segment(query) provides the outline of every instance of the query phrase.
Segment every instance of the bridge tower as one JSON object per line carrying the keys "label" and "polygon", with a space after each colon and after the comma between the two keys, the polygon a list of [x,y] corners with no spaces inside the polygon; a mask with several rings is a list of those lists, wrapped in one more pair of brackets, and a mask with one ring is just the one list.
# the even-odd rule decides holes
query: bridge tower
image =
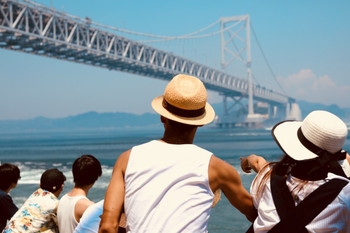
{"label": "bridge tower", "polygon": [[[223,92],[219,93],[223,96],[223,112],[221,116],[217,117],[216,121],[216,125],[223,128],[230,128],[239,125],[250,128],[261,127],[264,121],[276,119],[283,120],[291,117],[290,110],[291,103],[285,104],[280,104],[276,105],[271,102],[260,102],[254,103],[253,98],[257,85],[252,84],[252,69],[251,44],[250,23],[250,19],[249,15],[244,15],[240,16],[236,16],[220,18],[221,34],[221,67],[223,72],[228,74],[227,67],[236,61],[237,61],[244,65],[247,82],[247,87],[246,92],[232,94]],[[248,103],[247,105],[240,102],[248,96]],[[228,98],[233,99],[233,104],[228,107]],[[238,104],[239,109],[235,108]]]}
{"label": "bridge tower", "polygon": [[[226,69],[230,64],[238,60],[245,65],[248,83],[248,100],[248,108],[247,114],[237,113],[234,118],[229,112],[238,102],[240,105],[241,96],[227,96],[225,93],[222,93],[224,106],[223,115],[220,119],[222,123],[225,122],[222,126],[226,127],[230,127],[239,122],[243,122],[249,127],[253,127],[257,124],[261,124],[261,117],[254,113],[253,92],[251,62],[252,64],[251,54],[250,20],[249,15],[245,15],[241,16],[236,16],[220,18],[221,32],[221,67],[224,72],[227,72]],[[227,97],[231,97],[234,101],[234,104],[230,107],[227,106]]]}

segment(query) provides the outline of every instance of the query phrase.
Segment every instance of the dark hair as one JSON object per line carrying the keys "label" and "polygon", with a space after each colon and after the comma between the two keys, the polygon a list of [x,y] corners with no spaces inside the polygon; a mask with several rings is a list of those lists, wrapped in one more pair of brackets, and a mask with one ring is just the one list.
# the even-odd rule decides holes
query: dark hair
{"label": "dark hair", "polygon": [[0,165],[0,189],[3,190],[7,190],[13,183],[17,184],[18,180],[22,177],[20,177],[20,172],[19,168],[15,165],[7,163],[3,163],[5,164]]}
{"label": "dark hair", "polygon": [[60,189],[64,182],[65,182],[66,178],[64,174],[62,172],[55,168],[56,169],[49,169],[44,172],[41,177],[40,184],[40,186],[41,188],[51,192],[55,192]]}
{"label": "dark hair", "polygon": [[93,156],[91,155],[83,155],[74,161],[72,169],[75,186],[78,187],[83,187],[87,185],[93,184],[102,174],[102,170],[100,162]]}
{"label": "dark hair", "polygon": [[179,122],[169,119],[168,118],[169,124],[171,127],[180,131],[186,131],[194,129],[192,128],[196,128],[199,126],[194,125],[190,125],[183,123]]}

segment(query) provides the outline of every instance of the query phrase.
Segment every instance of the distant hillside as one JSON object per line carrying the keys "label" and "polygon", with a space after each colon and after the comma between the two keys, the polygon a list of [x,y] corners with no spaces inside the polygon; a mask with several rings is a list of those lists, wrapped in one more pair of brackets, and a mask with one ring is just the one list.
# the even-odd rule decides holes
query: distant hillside
{"label": "distant hillside", "polygon": [[297,101],[298,105],[299,105],[303,115],[303,118],[309,113],[312,111],[317,110],[325,110],[331,112],[336,115],[343,119],[345,121],[349,121],[350,119],[350,108],[341,108],[335,104],[329,105],[324,105],[316,103],[311,103],[303,101]]}
{"label": "distant hillside", "polygon": [[51,131],[78,130],[101,129],[133,128],[144,127],[153,125],[160,124],[159,115],[155,114],[147,113],[140,115],[125,113],[115,112],[117,113],[107,113],[87,112],[89,113],[80,114],[75,116],[71,116],[63,118],[54,119],[42,117],[38,117],[33,119],[25,120],[4,120],[0,121],[0,132],[9,132],[32,131]]}
{"label": "distant hillside", "polygon": [[[88,112],[74,116],[70,116],[63,118],[54,119],[42,117],[38,117],[33,119],[23,120],[0,120],[0,133],[11,132],[26,132],[49,131],[87,130],[100,129],[132,129],[147,128],[157,126],[158,128],[161,123],[158,114],[147,113],[140,115],[119,112],[113,113],[106,113]],[[336,105],[328,105],[330,106],[315,103],[311,103],[303,101],[298,101],[302,114],[303,118],[309,113],[314,110],[326,110],[331,112],[343,119],[348,124],[350,124],[350,108],[341,108]],[[223,111],[223,106],[222,102],[217,104],[213,104],[213,107],[218,115],[221,115]]]}

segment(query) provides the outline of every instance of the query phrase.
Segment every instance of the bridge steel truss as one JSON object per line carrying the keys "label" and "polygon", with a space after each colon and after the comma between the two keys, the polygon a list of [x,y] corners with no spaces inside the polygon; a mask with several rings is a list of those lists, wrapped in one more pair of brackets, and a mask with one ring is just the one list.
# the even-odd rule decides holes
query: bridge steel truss
{"label": "bridge steel truss", "polygon": [[[0,0],[0,48],[8,49],[86,64],[104,68],[132,73],[165,80],[170,80],[175,74],[182,73],[195,76],[201,79],[208,89],[219,92],[225,96],[248,96],[248,80],[238,78],[223,72],[175,55],[117,35],[94,25],[89,19],[83,19],[66,14],[50,8],[27,1],[9,0]],[[253,94],[255,100],[266,102],[276,105],[286,105],[296,101],[292,98],[261,86],[253,85]]]}

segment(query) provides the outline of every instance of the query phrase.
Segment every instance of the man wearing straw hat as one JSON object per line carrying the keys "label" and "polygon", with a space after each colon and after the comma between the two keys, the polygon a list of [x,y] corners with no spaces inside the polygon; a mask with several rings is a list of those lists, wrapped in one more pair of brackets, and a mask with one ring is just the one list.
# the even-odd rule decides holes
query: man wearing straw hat
{"label": "man wearing straw hat", "polygon": [[214,119],[215,113],[212,107],[207,102],[207,94],[204,85],[198,78],[181,74],[174,77],[167,86],[163,95],[155,98],[152,102],[153,109],[161,115],[161,121],[164,125],[164,133],[162,138],[135,147],[121,154],[116,163],[110,183],[106,193],[103,213],[99,233],[118,232],[119,219],[124,208],[126,219],[126,231],[138,233],[145,232],[191,232],[202,233],[207,232],[207,226],[214,197],[214,193],[221,189],[230,202],[234,206],[251,221],[257,216],[250,196],[243,186],[239,175],[233,167],[215,156],[210,152],[193,144],[197,128],[209,123]]}

